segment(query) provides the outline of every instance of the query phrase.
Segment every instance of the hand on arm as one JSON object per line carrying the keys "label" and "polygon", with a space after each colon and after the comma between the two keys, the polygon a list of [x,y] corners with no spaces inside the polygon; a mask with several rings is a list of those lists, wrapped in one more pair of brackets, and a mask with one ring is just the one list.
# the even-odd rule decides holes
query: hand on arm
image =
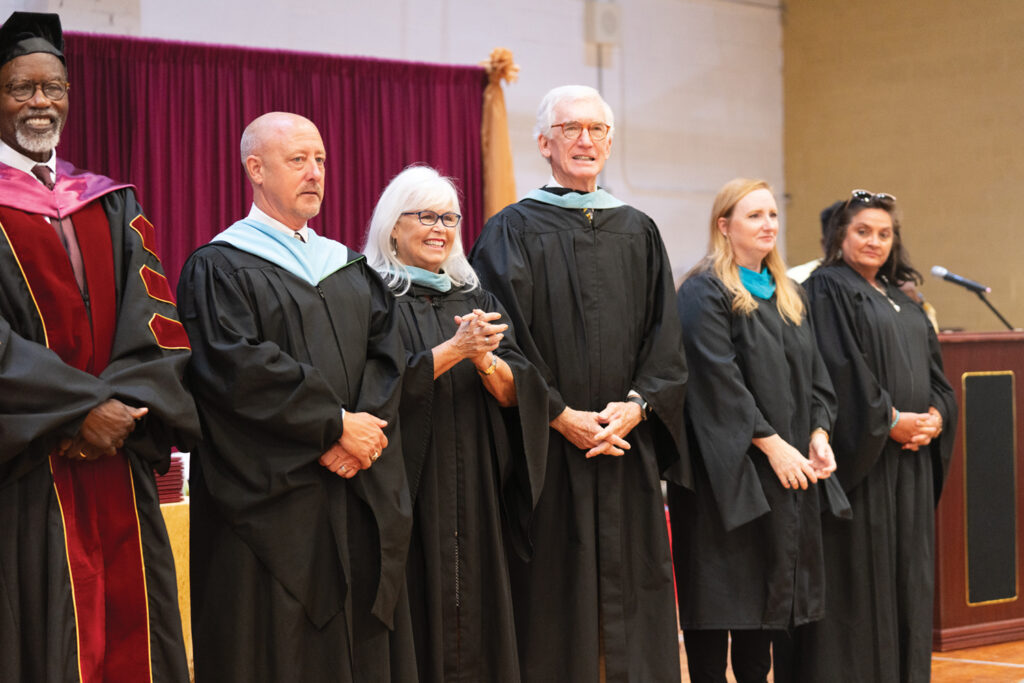
{"label": "hand on arm", "polygon": [[335,443],[319,458],[320,464],[332,472],[344,478],[350,479],[356,475],[362,467],[360,461],[346,451],[341,445],[340,441]]}
{"label": "hand on arm", "polygon": [[[386,421],[366,412],[354,412],[346,411],[343,420],[343,432],[338,444],[347,456],[355,459],[358,464],[359,469],[368,469],[388,444],[388,440],[382,429],[388,425]],[[332,452],[330,449],[322,458]]]}
{"label": "hand on arm", "polygon": [[802,456],[798,450],[784,440],[777,434],[766,437],[753,438],[752,443],[764,452],[773,470],[784,488],[796,488],[807,489],[810,483],[817,483],[818,477],[810,460]]}
{"label": "hand on arm", "polygon": [[58,449],[59,454],[72,459],[94,460],[104,456],[113,456],[135,428],[136,421],[148,413],[148,407],[134,408],[116,399],[109,399],[91,410],[87,415],[78,432],[73,438],[63,440]]}

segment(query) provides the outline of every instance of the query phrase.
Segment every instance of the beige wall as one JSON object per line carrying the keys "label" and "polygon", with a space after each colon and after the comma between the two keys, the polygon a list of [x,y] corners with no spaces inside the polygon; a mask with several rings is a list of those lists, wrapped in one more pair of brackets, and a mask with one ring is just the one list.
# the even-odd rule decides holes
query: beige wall
{"label": "beige wall", "polygon": [[1001,324],[974,295],[927,274],[935,263],[992,287],[991,301],[1014,325],[1024,326],[1024,42],[1024,2],[1017,0],[865,0],[788,0],[784,17],[785,180],[788,193],[787,260],[794,265],[818,255],[819,210],[857,187],[897,195],[903,210],[903,236],[915,265],[927,278],[922,292],[937,307],[941,326],[980,330],[1002,329]]}

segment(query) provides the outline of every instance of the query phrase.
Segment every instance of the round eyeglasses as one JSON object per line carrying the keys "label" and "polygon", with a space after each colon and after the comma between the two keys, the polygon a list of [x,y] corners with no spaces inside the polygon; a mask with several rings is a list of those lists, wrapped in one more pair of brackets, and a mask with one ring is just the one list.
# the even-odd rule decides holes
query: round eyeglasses
{"label": "round eyeglasses", "polygon": [[439,220],[443,226],[449,228],[454,228],[458,226],[461,219],[461,215],[453,212],[447,212],[443,214],[438,214],[437,212],[429,210],[409,212],[402,212],[401,215],[414,215],[418,217],[420,223],[425,226],[435,226]]}
{"label": "round eyeglasses", "polygon": [[65,97],[70,87],[70,83],[57,81],[50,81],[41,83],[29,81],[22,81],[8,84],[5,87],[8,94],[18,102],[25,102],[31,99],[34,95],[37,89],[40,89],[45,97],[52,101],[60,101]]}
{"label": "round eyeglasses", "polygon": [[584,124],[576,121],[571,121],[558,124],[553,124],[551,128],[560,127],[565,138],[571,140],[575,140],[580,137],[585,128],[588,132],[591,140],[595,142],[604,140],[610,132],[611,126],[602,122],[597,122],[588,124]]}

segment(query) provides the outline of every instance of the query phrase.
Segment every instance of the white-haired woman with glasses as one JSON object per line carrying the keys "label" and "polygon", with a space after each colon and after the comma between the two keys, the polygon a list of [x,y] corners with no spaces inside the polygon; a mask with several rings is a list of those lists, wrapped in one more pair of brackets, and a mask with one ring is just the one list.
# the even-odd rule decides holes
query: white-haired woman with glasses
{"label": "white-haired woman with glasses", "polygon": [[396,295],[400,327],[407,354],[400,414],[402,447],[414,500],[414,531],[406,570],[420,681],[478,680],[518,681],[520,677],[505,548],[528,556],[527,524],[542,483],[547,442],[546,387],[537,370],[520,354],[499,302],[479,287],[477,276],[465,257],[458,228],[461,220],[457,191],[451,180],[424,166],[411,166],[396,176],[382,193],[371,219],[364,250],[368,260]]}
{"label": "white-haired woman with glasses", "polygon": [[930,677],[934,575],[934,509],[950,462],[957,411],[952,388],[944,375],[937,337],[923,309],[899,289],[905,282],[921,282],[903,247],[897,202],[891,195],[856,189],[832,218],[833,224],[824,262],[805,283],[819,346],[840,402],[833,438],[840,476],[853,509],[852,521],[824,521],[827,590],[826,619],[797,632],[801,680],[843,683],[928,681]]}

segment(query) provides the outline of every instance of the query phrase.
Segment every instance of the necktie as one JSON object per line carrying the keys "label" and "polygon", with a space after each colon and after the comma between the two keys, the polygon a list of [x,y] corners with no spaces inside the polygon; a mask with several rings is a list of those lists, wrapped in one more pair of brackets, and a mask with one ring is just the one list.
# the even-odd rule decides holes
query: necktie
{"label": "necktie", "polygon": [[305,240],[302,235],[299,231],[295,231],[293,235],[296,239],[305,244]]}
{"label": "necktie", "polygon": [[[62,243],[69,258],[76,282],[83,295],[86,291],[84,269],[84,263],[72,222],[70,217],[49,218],[49,219]],[[37,164],[32,168],[32,172],[51,192],[55,186],[49,167],[43,164]]]}

